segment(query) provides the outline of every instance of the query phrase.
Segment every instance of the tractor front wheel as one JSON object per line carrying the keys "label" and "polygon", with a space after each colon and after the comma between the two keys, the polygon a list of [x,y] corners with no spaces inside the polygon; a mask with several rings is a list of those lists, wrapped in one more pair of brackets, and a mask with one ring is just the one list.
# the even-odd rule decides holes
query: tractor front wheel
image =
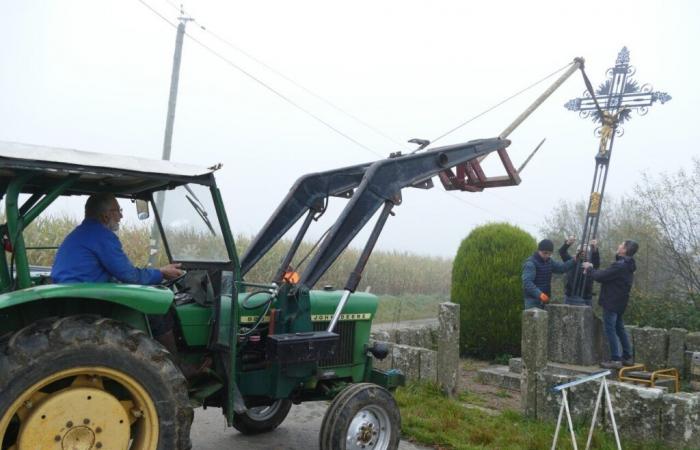
{"label": "tractor front wheel", "polygon": [[331,404],[325,415],[320,432],[320,450],[397,450],[400,439],[400,414],[398,406],[393,397],[385,388],[369,383],[362,383],[349,386],[339,393]]}
{"label": "tractor front wheel", "polygon": [[0,343],[0,450],[36,449],[79,449],[190,450],[189,431],[193,416],[187,394],[186,381],[169,356],[166,350],[144,333],[113,320],[91,316],[73,316],[54,320],[42,320],[22,329]]}

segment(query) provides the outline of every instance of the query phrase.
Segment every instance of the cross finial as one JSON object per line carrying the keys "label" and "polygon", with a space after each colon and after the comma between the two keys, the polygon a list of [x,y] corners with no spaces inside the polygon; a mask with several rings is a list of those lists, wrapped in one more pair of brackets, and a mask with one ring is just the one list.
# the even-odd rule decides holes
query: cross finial
{"label": "cross finial", "polygon": [[[602,110],[616,116],[619,124],[631,119],[631,112],[633,111],[640,115],[646,115],[649,107],[658,101],[663,104],[672,99],[667,92],[653,91],[652,85],[646,84],[641,85],[632,77],[635,73],[634,67],[629,65],[630,59],[630,53],[627,47],[623,47],[618,54],[615,65],[607,71],[609,78],[596,89],[595,95]],[[597,108],[590,92],[586,91],[582,97],[572,99],[564,105],[568,110],[577,111],[582,118],[589,118],[603,126],[603,118]],[[622,132],[622,128],[618,126],[617,131],[619,136]]]}

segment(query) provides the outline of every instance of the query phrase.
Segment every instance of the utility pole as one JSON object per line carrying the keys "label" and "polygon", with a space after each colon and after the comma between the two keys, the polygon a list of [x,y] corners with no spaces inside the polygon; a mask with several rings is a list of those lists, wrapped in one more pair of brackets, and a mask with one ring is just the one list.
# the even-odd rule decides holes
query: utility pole
{"label": "utility pole", "polygon": [[[185,16],[183,9],[181,5],[179,21],[176,34],[176,40],[173,61],[167,114],[162,159],[165,160],[170,160],[175,114],[176,102],[177,98],[182,51],[186,26],[187,22],[195,20],[190,17]],[[153,267],[157,261],[160,236],[156,222],[154,223],[152,229],[150,241],[150,249],[148,266]],[[162,218],[164,207],[164,192],[158,192],[156,196],[156,204],[157,212]]]}

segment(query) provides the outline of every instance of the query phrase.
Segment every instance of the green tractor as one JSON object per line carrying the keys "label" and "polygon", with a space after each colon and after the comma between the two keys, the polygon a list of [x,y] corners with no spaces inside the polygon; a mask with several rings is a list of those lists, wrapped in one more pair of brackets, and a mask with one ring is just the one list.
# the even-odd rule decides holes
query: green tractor
{"label": "green tractor", "polygon": [[[496,138],[454,145],[303,176],[297,182],[240,259],[214,174],[219,167],[205,169],[181,164],[5,142],[0,142],[0,199],[4,200],[5,214],[0,233],[4,249],[0,264],[0,450],[104,449],[159,450],[189,449],[193,407],[220,407],[229,425],[246,434],[266,433],[282,423],[294,402],[331,401],[320,430],[320,450],[397,449],[400,437],[400,412],[390,392],[404,382],[401,372],[373,369],[373,359],[386,357],[387,347],[369,343],[370,327],[377,308],[377,297],[356,291],[366,263],[392,208],[401,203],[401,190],[406,187],[430,188],[436,174],[447,188],[474,191],[507,182],[471,176],[479,158],[498,151],[514,184],[519,181],[505,150],[510,141]],[[154,224],[156,241],[169,262],[181,263],[186,272],[182,278],[157,286],[104,283],[51,284],[50,268],[30,266],[31,252],[55,248],[55,244],[36,246],[25,243],[25,231],[42,214],[50,214],[52,204],[102,192],[114,193],[125,205],[129,200],[140,218],[149,218]],[[311,290],[352,239],[374,215],[378,216],[358,261],[342,290]],[[311,223],[324,213],[330,197],[346,200],[347,204],[301,273],[287,273],[300,244]],[[267,280],[247,280],[246,274],[296,222],[305,217],[275,275]],[[174,314],[178,351],[170,352],[153,339],[148,317]],[[213,365],[188,381],[178,367],[183,360],[196,365],[207,357]]]}

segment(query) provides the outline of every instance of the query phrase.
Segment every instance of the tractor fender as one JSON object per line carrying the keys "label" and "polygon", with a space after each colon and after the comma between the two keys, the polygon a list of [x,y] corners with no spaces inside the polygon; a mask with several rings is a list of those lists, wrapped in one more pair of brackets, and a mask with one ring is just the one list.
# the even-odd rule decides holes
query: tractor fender
{"label": "tractor fender", "polygon": [[101,300],[118,304],[145,314],[161,315],[167,313],[173,300],[174,295],[172,291],[162,286],[150,286],[108,283],[80,283],[76,284],[52,284],[37,286],[0,295],[0,310],[7,308],[40,300],[72,298],[79,298]]}

